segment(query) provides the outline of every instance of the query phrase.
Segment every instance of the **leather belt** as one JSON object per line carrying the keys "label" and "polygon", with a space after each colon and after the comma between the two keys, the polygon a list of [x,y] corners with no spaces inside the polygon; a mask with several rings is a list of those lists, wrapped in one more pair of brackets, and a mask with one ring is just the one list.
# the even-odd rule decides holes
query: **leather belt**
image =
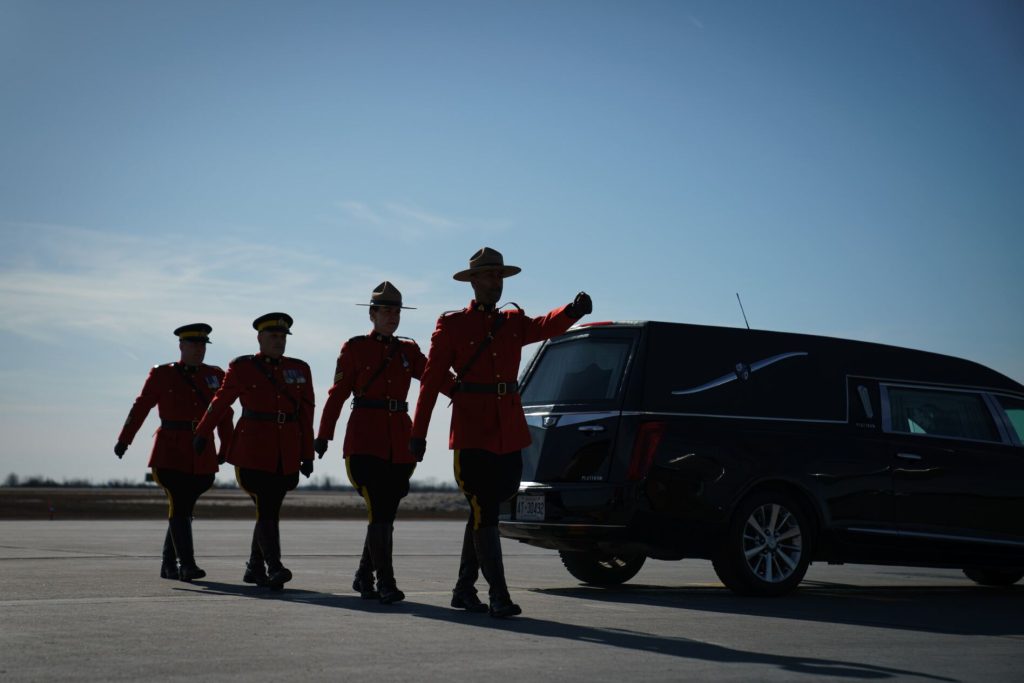
{"label": "leather belt", "polygon": [[351,404],[352,409],[361,408],[370,408],[385,409],[391,412],[408,412],[408,403],[405,401],[399,401],[395,399],[370,399],[353,397]]}
{"label": "leather belt", "polygon": [[518,390],[518,383],[514,381],[512,382],[502,382],[494,384],[459,382],[455,387],[455,391],[469,393],[481,393],[502,395],[516,393]]}
{"label": "leather belt", "polygon": [[261,421],[275,422],[279,424],[296,421],[297,417],[297,413],[286,413],[282,411],[270,412],[260,412],[247,409],[243,409],[241,417]]}
{"label": "leather belt", "polygon": [[165,430],[174,430],[195,432],[195,430],[200,420],[191,420],[193,421],[181,420],[161,420],[161,428]]}

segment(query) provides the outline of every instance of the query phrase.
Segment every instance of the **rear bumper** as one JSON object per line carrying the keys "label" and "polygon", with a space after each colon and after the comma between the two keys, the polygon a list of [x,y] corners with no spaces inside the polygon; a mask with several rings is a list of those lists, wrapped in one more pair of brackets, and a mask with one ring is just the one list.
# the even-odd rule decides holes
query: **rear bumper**
{"label": "rear bumper", "polygon": [[609,552],[642,552],[641,544],[630,539],[629,527],[625,525],[614,525],[500,521],[499,528],[502,536],[542,548],[571,551],[584,551],[601,550]]}

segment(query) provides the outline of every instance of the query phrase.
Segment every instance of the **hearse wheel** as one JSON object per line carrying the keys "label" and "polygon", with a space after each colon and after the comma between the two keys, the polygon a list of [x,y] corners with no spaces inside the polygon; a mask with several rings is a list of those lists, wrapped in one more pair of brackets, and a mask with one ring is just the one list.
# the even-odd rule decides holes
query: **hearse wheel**
{"label": "hearse wheel", "polygon": [[614,554],[586,551],[581,552],[573,551],[559,551],[562,562],[571,575],[584,583],[601,586],[611,586],[618,585],[627,581],[636,575],[645,562],[646,556],[642,554]]}
{"label": "hearse wheel", "polygon": [[750,495],[737,506],[725,537],[713,561],[713,567],[724,585],[738,594],[754,596],[777,596],[792,591],[804,577],[810,562],[811,525],[802,509],[789,495],[778,491],[764,491]]}
{"label": "hearse wheel", "polygon": [[1011,586],[1024,577],[1024,570],[1016,569],[987,568],[972,568],[964,569],[963,572],[967,577],[976,583],[984,586],[1003,587]]}

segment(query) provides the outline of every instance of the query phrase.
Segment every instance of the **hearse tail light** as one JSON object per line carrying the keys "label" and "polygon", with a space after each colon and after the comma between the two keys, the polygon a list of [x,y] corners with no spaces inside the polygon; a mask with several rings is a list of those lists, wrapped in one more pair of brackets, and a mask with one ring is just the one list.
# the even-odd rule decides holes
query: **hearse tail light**
{"label": "hearse tail light", "polygon": [[653,461],[654,455],[660,443],[666,427],[666,422],[658,421],[654,422],[646,422],[640,425],[635,440],[633,449],[626,476],[627,481],[639,481],[648,474]]}

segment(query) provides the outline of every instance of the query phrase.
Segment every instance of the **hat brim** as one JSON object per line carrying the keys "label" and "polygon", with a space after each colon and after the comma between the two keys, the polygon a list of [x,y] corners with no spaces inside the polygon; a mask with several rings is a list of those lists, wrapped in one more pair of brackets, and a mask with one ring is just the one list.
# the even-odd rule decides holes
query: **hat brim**
{"label": "hat brim", "polygon": [[384,307],[382,306],[396,307],[405,310],[416,310],[416,307],[408,307],[398,304],[384,302],[386,303],[378,303],[364,304],[362,303],[356,304],[357,306],[374,307]]}
{"label": "hat brim", "polygon": [[469,282],[473,274],[489,271],[500,271],[503,278],[511,277],[521,272],[521,268],[514,266],[507,265],[503,266],[498,266],[482,266],[471,268],[458,272],[453,275],[453,279],[458,281]]}

